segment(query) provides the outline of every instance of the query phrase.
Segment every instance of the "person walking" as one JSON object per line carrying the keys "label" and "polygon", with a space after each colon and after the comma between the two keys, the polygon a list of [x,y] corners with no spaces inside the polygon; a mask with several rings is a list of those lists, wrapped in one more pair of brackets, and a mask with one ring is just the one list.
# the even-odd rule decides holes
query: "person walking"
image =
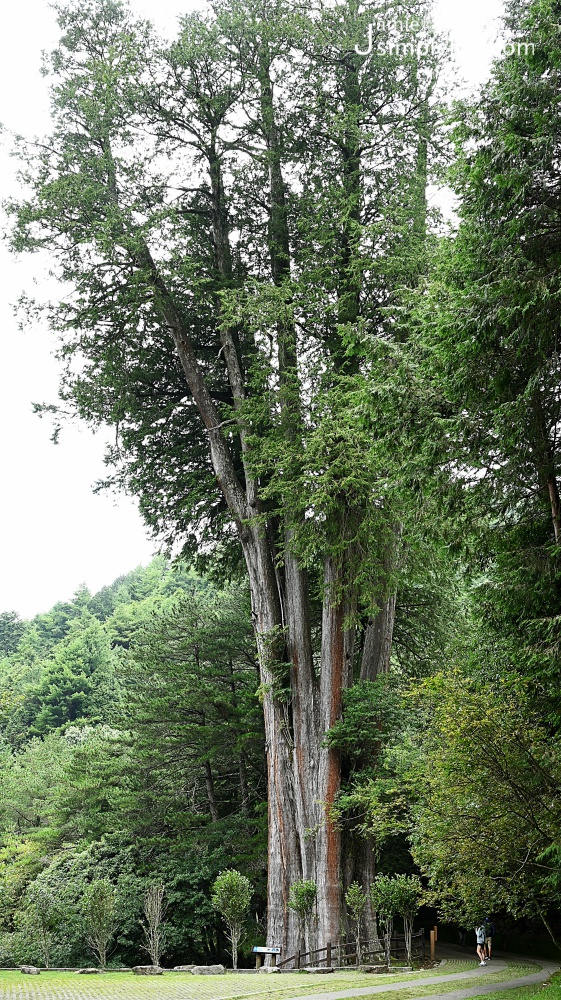
{"label": "person walking", "polygon": [[485,957],[485,946],[486,932],[484,924],[482,923],[475,928],[476,940],[476,950],[477,954],[480,959],[480,966],[485,966],[486,962]]}
{"label": "person walking", "polygon": [[485,940],[485,952],[487,960],[491,960],[492,954],[492,940],[495,933],[495,927],[493,922],[487,916],[484,921],[485,933],[486,931]]}

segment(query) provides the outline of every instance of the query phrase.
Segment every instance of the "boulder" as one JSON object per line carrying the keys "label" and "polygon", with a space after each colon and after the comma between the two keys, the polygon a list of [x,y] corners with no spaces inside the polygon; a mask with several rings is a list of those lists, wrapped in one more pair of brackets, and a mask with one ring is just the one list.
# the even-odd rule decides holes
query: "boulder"
{"label": "boulder", "polygon": [[194,966],[191,970],[192,975],[216,975],[225,974],[225,967],[220,964],[215,965],[205,966]]}
{"label": "boulder", "polygon": [[280,969],[274,966],[263,966],[256,970],[260,973],[264,973],[268,974],[275,973],[280,973]]}
{"label": "boulder", "polygon": [[20,972],[24,974],[35,975],[40,975],[40,969],[33,966],[24,965],[20,967]]}
{"label": "boulder", "polygon": [[174,971],[184,971],[188,972],[192,971],[195,967],[192,963],[187,965],[182,965],[174,967]]}
{"label": "boulder", "polygon": [[147,965],[145,966],[136,966],[132,968],[132,972],[137,975],[162,975],[164,970],[161,967],[153,965]]}
{"label": "boulder", "polygon": [[304,971],[309,974],[329,974],[334,972],[334,967],[307,967]]}
{"label": "boulder", "polygon": [[99,968],[95,967],[87,967],[76,970],[76,974],[102,974],[103,970]]}
{"label": "boulder", "polygon": [[388,971],[387,966],[379,964],[381,965],[360,965],[357,970],[362,973],[384,973]]}

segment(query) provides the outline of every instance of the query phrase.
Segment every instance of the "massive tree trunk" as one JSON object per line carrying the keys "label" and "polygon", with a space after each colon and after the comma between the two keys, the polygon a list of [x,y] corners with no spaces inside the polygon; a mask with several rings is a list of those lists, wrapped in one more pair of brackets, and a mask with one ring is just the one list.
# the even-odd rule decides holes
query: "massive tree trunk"
{"label": "massive tree trunk", "polygon": [[[317,846],[317,877],[319,898],[322,904],[319,911],[319,937],[322,942],[336,941],[339,935],[341,887],[340,883],[341,837],[339,828],[332,822],[331,811],[342,780],[339,751],[320,745],[315,749],[318,755],[317,782],[317,795],[323,809],[323,825],[318,835]],[[328,558],[325,563],[322,632],[320,692],[320,739],[342,715],[342,691],[348,682],[347,672],[345,621],[347,607],[341,592],[342,576],[341,568],[335,560]]]}
{"label": "massive tree trunk", "polygon": [[[306,926],[306,949],[337,938],[340,914],[340,836],[331,819],[330,810],[340,786],[340,763],[338,754],[322,746],[325,733],[341,713],[345,665],[345,638],[343,634],[343,609],[333,606],[333,568],[329,562],[326,566],[321,658],[319,682],[314,671],[307,572],[292,552],[293,536],[288,523],[284,532],[283,618],[285,625],[290,674],[292,747],[292,779],[290,786],[295,815],[299,852],[290,867],[290,882],[300,878],[315,880],[318,887],[317,927]],[[291,256],[280,145],[275,113],[271,75],[271,55],[267,43],[262,43],[258,59],[258,76],[260,84],[262,129],[267,151],[270,208],[269,221],[269,247],[272,282],[279,288],[290,278]],[[295,447],[301,446],[302,425],[295,324],[285,317],[277,325],[280,408],[284,433]],[[269,943],[274,944],[274,929],[269,922]]]}
{"label": "massive tree trunk", "polygon": [[365,630],[361,661],[360,680],[374,680],[380,675],[388,673],[390,664],[395,619],[396,599],[395,592],[387,598],[381,605],[376,614],[368,619]]}
{"label": "massive tree trunk", "polygon": [[261,693],[264,715],[268,789],[268,914],[267,935],[269,944],[280,947],[285,956],[292,954],[298,947],[299,932],[296,917],[288,906],[288,897],[291,883],[302,876],[302,852],[297,819],[298,789],[295,785],[293,767],[294,744],[287,707],[279,693],[285,660],[285,640],[281,602],[273,563],[265,534],[259,527],[253,527],[242,542],[249,574],[253,616],[258,645],[261,671]]}
{"label": "massive tree trunk", "polygon": [[[323,746],[325,734],[341,716],[343,691],[351,683],[354,653],[354,626],[349,627],[356,610],[356,591],[346,554],[335,559],[325,554],[320,665],[316,674],[312,645],[307,573],[293,551],[293,531],[288,517],[284,527],[267,522],[260,498],[259,485],[252,474],[244,411],[246,391],[236,334],[223,322],[220,327],[221,347],[238,422],[244,473],[243,485],[237,480],[215,409],[210,404],[183,333],[175,336],[180,358],[209,433],[214,470],[238,529],[249,576],[254,623],[258,642],[267,757],[269,808],[268,944],[280,946],[285,955],[296,952],[299,944],[299,923],[288,906],[289,887],[299,878],[313,879],[318,887],[317,941],[320,945],[338,938],[341,920],[341,836],[330,814],[341,783],[341,764],[338,751]],[[337,303],[338,324],[355,325],[360,315],[361,278],[358,261],[362,198],[360,133],[356,125],[356,109],[360,105],[359,62],[354,54],[348,54],[343,73],[343,88],[346,111],[340,150],[346,210],[341,219]],[[263,41],[257,53],[255,70],[260,89],[260,130],[265,144],[269,186],[269,217],[268,238],[272,284],[280,289],[291,277],[291,255],[280,140],[274,107],[269,44]],[[278,395],[283,433],[297,453],[303,438],[296,329],[285,310],[277,325]],[[216,270],[226,288],[232,281],[232,258],[221,165],[214,127],[207,149]],[[388,671],[396,598],[391,596],[368,627],[361,666],[361,678],[371,678]],[[338,334],[330,332],[327,344],[335,372],[348,375],[359,363],[342,350]],[[341,498],[341,536],[349,517],[344,494]],[[364,512],[357,509],[352,516],[359,523]],[[361,882],[367,879],[370,867],[368,863]]]}
{"label": "massive tree trunk", "polygon": [[[257,594],[251,587],[261,656],[269,789],[269,889],[268,944],[281,946],[285,955],[293,955],[299,946],[299,927],[295,916],[288,907],[288,894],[292,883],[302,878],[314,880],[318,887],[318,919],[316,928],[307,928],[306,946],[338,940],[340,919],[340,832],[332,820],[330,812],[340,785],[341,770],[338,752],[323,745],[324,735],[341,715],[343,690],[348,681],[349,663],[348,647],[349,639],[345,624],[348,609],[341,597],[341,568],[328,558],[325,568],[320,675],[318,680],[314,673],[309,623],[309,605],[305,576],[288,552],[285,561],[286,600],[284,606],[286,629],[279,629],[275,623],[265,627],[265,617],[273,607],[266,608],[262,586],[256,577]],[[286,634],[290,676],[290,706],[277,697],[275,671],[283,667],[281,648]]]}

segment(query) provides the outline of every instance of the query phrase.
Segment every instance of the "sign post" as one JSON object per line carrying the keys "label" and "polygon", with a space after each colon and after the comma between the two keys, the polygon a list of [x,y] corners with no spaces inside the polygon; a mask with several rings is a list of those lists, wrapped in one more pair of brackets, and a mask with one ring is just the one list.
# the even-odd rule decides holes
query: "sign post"
{"label": "sign post", "polygon": [[281,951],[280,947],[253,946],[252,952],[256,955],[256,969],[261,968],[263,956],[271,956],[271,963],[272,967],[276,967],[276,959],[278,954],[279,956]]}

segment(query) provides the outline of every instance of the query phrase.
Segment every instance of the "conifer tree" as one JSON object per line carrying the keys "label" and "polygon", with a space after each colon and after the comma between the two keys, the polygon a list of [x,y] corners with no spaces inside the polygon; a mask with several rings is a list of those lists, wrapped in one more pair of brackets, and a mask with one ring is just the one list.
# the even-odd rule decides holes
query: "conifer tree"
{"label": "conifer tree", "polygon": [[[141,510],[159,535],[192,551],[217,539],[226,564],[240,548],[248,574],[260,663],[269,787],[269,941],[289,954],[297,948],[298,923],[287,905],[289,886],[298,879],[315,879],[319,889],[318,937],[334,941],[339,931],[341,838],[330,812],[340,785],[340,757],[323,739],[342,713],[342,696],[356,669],[367,680],[388,668],[393,633],[396,580],[416,518],[399,469],[400,405],[386,385],[400,354],[392,317],[402,290],[423,270],[425,190],[436,124],[435,91],[438,57],[427,44],[421,57],[409,37],[391,50],[387,44],[402,6],[341,0],[326,9],[237,0],[183,18],[179,38],[167,49],[155,43],[150,26],[136,20],[118,0],[92,0],[60,9],[61,42],[47,64],[53,76],[53,135],[41,145],[24,147],[29,198],[13,206],[15,250],[48,249],[66,293],[49,311],[68,367],[61,392],[65,407],[94,424],[105,421],[119,428],[111,458],[118,478],[140,496]],[[376,44],[368,56],[358,54],[371,22]],[[427,15],[425,0],[415,0],[414,13]]]}

